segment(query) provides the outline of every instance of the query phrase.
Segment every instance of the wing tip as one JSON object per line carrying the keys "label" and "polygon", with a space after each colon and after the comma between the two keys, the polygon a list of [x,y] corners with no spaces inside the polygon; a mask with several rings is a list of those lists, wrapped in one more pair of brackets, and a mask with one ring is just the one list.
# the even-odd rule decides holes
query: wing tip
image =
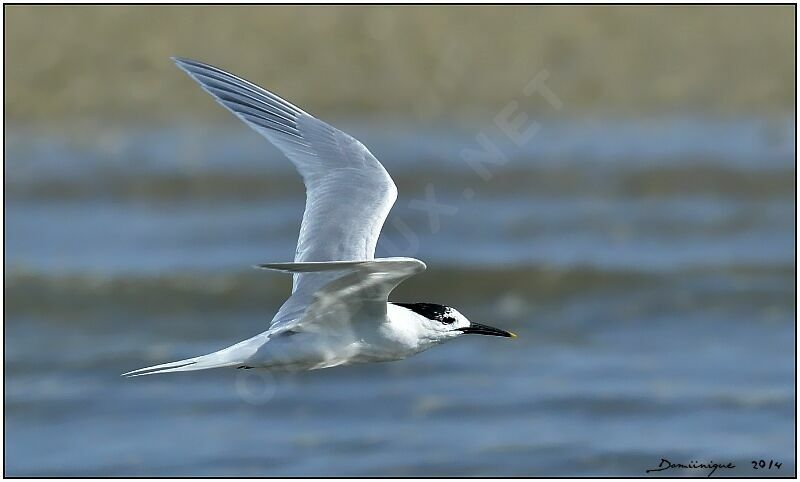
{"label": "wing tip", "polygon": [[296,117],[303,115],[313,117],[312,115],[274,93],[232,73],[204,62],[179,56],[171,56],[170,58],[178,68],[185,72],[219,103],[239,117],[246,123],[269,129],[276,132],[296,137],[303,138],[297,133],[288,133],[270,126],[262,126],[248,118],[248,113],[239,111],[225,102],[223,98],[210,87],[207,81],[203,78],[210,73],[227,78],[226,82],[250,90],[252,94],[265,96],[267,104],[278,111],[277,113],[269,111],[274,115],[296,122]]}
{"label": "wing tip", "polygon": [[180,65],[181,64],[188,64],[197,63],[202,64],[202,62],[192,59],[186,57],[176,56],[178,55],[174,56],[170,56],[169,59],[173,62]]}
{"label": "wing tip", "polygon": [[181,68],[190,61],[190,59],[178,56],[170,56],[169,59],[180,68]]}
{"label": "wing tip", "polygon": [[170,59],[179,69],[188,75],[193,79],[198,82],[202,85],[197,79],[193,72],[191,71],[191,67],[198,62],[191,59],[175,56],[171,56]]}

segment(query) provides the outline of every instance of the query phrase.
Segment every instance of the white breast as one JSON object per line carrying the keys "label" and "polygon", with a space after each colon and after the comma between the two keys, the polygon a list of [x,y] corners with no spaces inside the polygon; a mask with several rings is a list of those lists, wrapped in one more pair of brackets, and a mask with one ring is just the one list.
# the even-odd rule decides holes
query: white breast
{"label": "white breast", "polygon": [[389,361],[403,359],[433,346],[436,342],[427,336],[419,315],[399,306],[387,303],[387,317],[383,320],[362,320],[348,332],[302,332],[278,334],[269,338],[244,365],[269,368],[283,368],[293,370],[316,369],[355,363]]}

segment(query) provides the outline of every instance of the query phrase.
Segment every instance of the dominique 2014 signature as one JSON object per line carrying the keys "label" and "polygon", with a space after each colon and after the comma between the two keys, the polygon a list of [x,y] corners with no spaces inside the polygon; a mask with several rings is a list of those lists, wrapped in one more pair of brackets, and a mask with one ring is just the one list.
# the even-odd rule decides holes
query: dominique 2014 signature
{"label": "dominique 2014 signature", "polygon": [[710,469],[710,472],[706,475],[709,477],[718,469],[732,469],[736,467],[734,463],[730,462],[726,464],[720,464],[710,461],[707,463],[701,463],[696,461],[692,461],[687,464],[677,463],[673,463],[667,459],[662,458],[657,468],[646,470],[646,473],[657,472],[672,469]]}
{"label": "dominique 2014 signature", "polygon": [[[711,469],[707,476],[709,477],[719,469],[734,469],[736,466],[732,461],[724,464],[711,461],[707,463],[695,461],[691,461],[687,464],[681,463],[674,463],[667,459],[661,458],[659,465],[655,468],[646,470],[646,473],[658,472],[673,469]],[[782,463],[777,461],[771,460],[767,461],[763,460],[753,460],[751,461],[753,470],[777,470],[781,468]]]}

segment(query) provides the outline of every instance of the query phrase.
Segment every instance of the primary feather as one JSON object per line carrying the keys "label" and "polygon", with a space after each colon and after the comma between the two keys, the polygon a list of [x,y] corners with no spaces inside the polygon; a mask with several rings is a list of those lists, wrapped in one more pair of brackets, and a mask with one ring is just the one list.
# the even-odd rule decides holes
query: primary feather
{"label": "primary feather", "polygon": [[[182,58],[174,58],[175,63],[192,78],[218,102],[275,145],[292,161],[303,178],[307,199],[295,255],[295,262],[373,260],[378,237],[387,216],[397,196],[396,186],[384,168],[362,143],[345,133],[314,117],[276,95],[241,78],[205,63]],[[309,303],[313,294],[333,278],[330,273],[296,273],[294,277],[292,294],[273,319],[274,325],[291,319]]]}

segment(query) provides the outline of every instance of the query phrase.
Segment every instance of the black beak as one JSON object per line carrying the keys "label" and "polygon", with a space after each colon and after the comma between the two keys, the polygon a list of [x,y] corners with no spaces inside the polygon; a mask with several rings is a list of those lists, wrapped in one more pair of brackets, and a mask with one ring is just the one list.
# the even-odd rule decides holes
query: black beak
{"label": "black beak", "polygon": [[471,323],[469,327],[461,328],[458,330],[466,334],[474,334],[495,336],[516,338],[518,336],[513,333],[489,326],[475,323]]}

